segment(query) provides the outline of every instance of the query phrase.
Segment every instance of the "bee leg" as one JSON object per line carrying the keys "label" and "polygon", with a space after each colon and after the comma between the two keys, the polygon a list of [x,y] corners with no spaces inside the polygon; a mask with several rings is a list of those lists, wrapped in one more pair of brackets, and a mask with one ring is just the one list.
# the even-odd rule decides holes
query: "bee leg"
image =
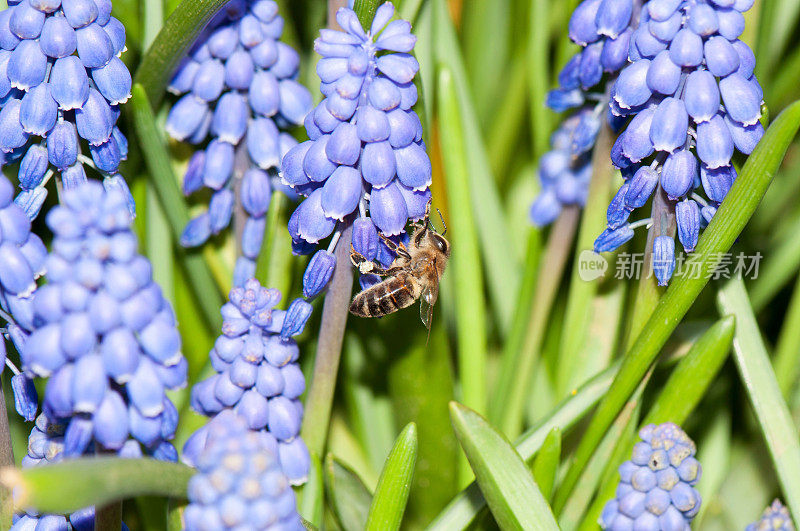
{"label": "bee leg", "polygon": [[407,250],[405,246],[402,242],[396,243],[387,237],[380,233],[379,235],[389,249],[397,255],[406,259],[410,259],[411,257]]}

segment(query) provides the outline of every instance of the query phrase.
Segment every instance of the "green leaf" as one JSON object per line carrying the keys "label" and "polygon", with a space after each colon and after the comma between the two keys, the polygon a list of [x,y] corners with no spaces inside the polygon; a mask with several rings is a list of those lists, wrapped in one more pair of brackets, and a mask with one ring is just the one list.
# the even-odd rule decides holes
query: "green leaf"
{"label": "green leaf", "polygon": [[388,456],[380,477],[370,508],[365,529],[369,531],[392,531],[400,528],[409,494],[415,467],[417,454],[417,432],[415,423],[409,423],[398,437],[393,448]]}
{"label": "green leaf", "polygon": [[[492,302],[492,310],[503,336],[509,330],[512,317],[511,311],[520,282],[519,261],[523,247],[513,238],[495,185],[475,110],[473,105],[456,30],[448,13],[445,0],[435,0],[432,4],[436,65],[446,65],[450,70],[460,109],[466,158],[466,169],[464,174],[468,179],[470,191],[470,203],[464,203],[460,208],[470,204],[475,217],[482,256],[487,272],[488,291]],[[441,119],[441,126],[445,125],[447,120]]]}
{"label": "green leaf", "polygon": [[369,509],[372,502],[372,494],[353,470],[330,454],[327,455],[324,468],[327,496],[330,503],[330,507],[344,530],[348,531],[365,529]]}
{"label": "green leaf", "polygon": [[534,459],[533,470],[534,478],[542,493],[545,499],[549,499],[552,493],[556,478],[560,461],[561,451],[561,429],[558,427],[554,427],[547,436],[544,441],[541,448],[537,453]]}
{"label": "green leaf", "polygon": [[324,506],[324,487],[322,465],[318,456],[312,453],[310,456],[311,460],[311,465],[308,480],[301,488],[299,492],[297,506],[299,514],[305,519],[316,526],[320,525],[322,521]]}
{"label": "green leaf", "polygon": [[178,63],[213,16],[229,0],[183,0],[170,16],[143,57],[134,77],[135,83],[141,85],[153,108],[159,107],[165,93],[167,85]]}
{"label": "green leaf", "polygon": [[[587,413],[608,390],[619,365],[615,365],[594,377],[552,411],[548,416],[533,427],[515,443],[516,450],[525,461],[531,459],[542,446],[547,436],[554,428],[559,427],[565,432]],[[429,526],[428,530],[450,531],[467,529],[482,509],[486,507],[486,503],[477,484],[473,482],[453,499],[444,510]]]}
{"label": "green leaf", "polygon": [[709,225],[703,233],[694,254],[700,268],[700,273],[675,277],[639,336],[625,356],[619,372],[611,389],[599,406],[576,451],[573,463],[559,488],[556,507],[568,497],[598,444],[611,424],[657,356],[671,334],[708,281],[722,254],[728,251],[757,207],[800,124],[800,102],[796,102],[777,117],[745,164],[736,181]]}
{"label": "green leaf", "polygon": [[783,397],[764,344],[741,277],[737,277],[730,280],[720,287],[717,298],[720,313],[735,316],[737,324],[734,345],[734,358],[741,378],[757,418],[773,461],[775,470],[783,490],[786,503],[795,522],[800,522],[800,444],[797,427],[793,423],[788,407]]}
{"label": "green leaf", "polygon": [[272,194],[267,215],[267,223],[264,236],[264,243],[258,256],[256,268],[256,278],[260,280],[262,285],[277,289],[284,295],[288,294],[291,286],[292,266],[296,260],[291,251],[291,236],[286,228],[286,213],[290,207],[289,200],[283,191],[277,190]]}
{"label": "green leaf", "polygon": [[195,470],[183,464],[171,463],[148,458],[140,459],[125,459],[113,457],[87,457],[41,466],[20,469],[8,467],[0,470],[0,481],[7,488],[14,489],[17,507],[24,510],[31,509],[46,513],[69,513],[84,507],[94,505],[101,506],[112,502],[143,495],[150,495],[185,498],[188,483]]}
{"label": "green leaf", "polygon": [[362,26],[368,32],[378,6],[382,3],[381,0],[355,0],[353,7],[353,9],[357,15]]}
{"label": "green leaf", "polygon": [[453,401],[450,406],[451,418],[455,432],[474,472],[477,481],[492,513],[501,529],[557,530],[558,526],[547,503],[533,477],[520,456],[503,435],[494,430],[478,413]]}
{"label": "green leaf", "polygon": [[438,82],[438,99],[440,118],[442,152],[448,187],[448,201],[452,227],[451,244],[456,251],[451,258],[451,273],[455,278],[456,323],[458,340],[459,379],[461,383],[463,402],[478,411],[485,411],[487,403],[486,386],[487,340],[483,277],[480,262],[476,222],[472,210],[462,206],[471,204],[472,191],[468,177],[468,160],[466,156],[461,109],[451,70],[441,65]]}
{"label": "green leaf", "polygon": [[131,99],[127,108],[131,114],[142,151],[149,170],[150,182],[155,190],[169,221],[173,239],[176,243],[176,251],[183,262],[201,311],[210,327],[215,330],[221,327],[222,321],[219,311],[223,300],[209,269],[200,253],[183,251],[179,243],[179,237],[189,219],[188,210],[180,192],[165,145],[162,133],[155,123],[154,116],[143,87],[137,84],[133,87]]}
{"label": "green leaf", "polygon": [[785,318],[782,325],[781,330],[775,350],[774,361],[775,372],[784,397],[789,397],[796,382],[800,367],[797,362],[797,354],[800,350],[800,276],[798,276]]}

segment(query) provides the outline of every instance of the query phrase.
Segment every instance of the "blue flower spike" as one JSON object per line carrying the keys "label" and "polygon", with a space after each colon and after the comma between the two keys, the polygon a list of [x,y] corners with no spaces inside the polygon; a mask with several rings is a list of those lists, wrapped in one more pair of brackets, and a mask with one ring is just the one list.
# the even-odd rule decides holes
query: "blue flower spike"
{"label": "blue flower spike", "polygon": [[[299,434],[303,410],[299,398],[305,390],[305,381],[298,365],[299,349],[292,336],[300,333],[311,312],[311,305],[302,299],[294,300],[286,311],[273,308],[282,300],[278,290],[263,288],[256,279],[249,279],[243,286],[234,288],[230,293],[228,302],[222,308],[223,321],[222,332],[210,353],[211,364],[218,373],[196,384],[192,391],[191,406],[199,413],[209,416],[231,409],[244,419],[249,429],[263,433],[272,441],[285,474],[293,484],[300,484],[306,481],[309,468],[309,454]],[[205,426],[194,434],[184,449],[183,459],[189,464],[196,465],[198,442],[207,435]]]}
{"label": "blue flower spike", "polygon": [[299,61],[297,52],[280,40],[283,23],[274,0],[246,0],[240,3],[231,3],[214,18],[176,72],[167,89],[180,97],[169,112],[166,125],[167,133],[174,139],[202,145],[210,138],[209,142],[191,158],[184,177],[184,193],[189,195],[204,187],[214,191],[208,211],[190,221],[181,238],[182,245],[189,247],[199,246],[229,226],[237,194],[246,215],[234,277],[234,285],[240,286],[255,274],[255,261],[261,248],[266,224],[266,214],[273,189],[285,189],[278,177],[282,156],[298,143],[284,130],[302,123],[312,106],[312,96],[297,80]]}
{"label": "blue flower spike", "polygon": [[412,82],[420,66],[411,54],[416,42],[409,23],[401,19],[392,20],[395,8],[388,1],[379,7],[370,28],[363,28],[352,9],[340,8],[336,18],[343,31],[322,30],[314,48],[322,56],[316,67],[323,99],[305,119],[305,127],[310,139],[292,148],[282,159],[282,181],[306,199],[295,210],[289,225],[296,254],[311,254],[320,242],[330,237],[325,254],[316,254],[304,276],[304,293],[311,298],[324,289],[334,265],[333,250],[342,232],[345,221],[359,227],[349,244],[357,245],[365,236],[362,229],[369,223],[367,230],[377,243],[378,233],[386,237],[401,237],[408,222],[423,219],[429,199],[432,170],[423,140],[421,122],[413,108],[417,100],[417,88]]}
{"label": "blue flower spike", "polygon": [[[603,120],[607,120],[613,129],[617,129],[618,118],[607,112],[608,102],[607,87],[628,62],[628,51],[632,34],[634,0],[584,0],[576,8],[570,20],[569,37],[583,48],[564,67],[558,76],[559,86],[547,95],[547,105],[556,112],[574,111],[550,138],[551,150],[540,159],[538,173],[541,190],[530,208],[529,217],[534,226],[545,226],[555,221],[565,206],[574,205],[582,207],[586,202],[591,174],[591,162],[592,152]],[[614,223],[622,223],[623,219],[615,219]],[[617,210],[618,216],[625,213],[621,210]]]}
{"label": "blue flower spike", "polygon": [[[21,191],[16,200],[32,220],[38,215],[47,193],[45,187],[53,175],[60,175],[63,188],[74,187],[87,178],[83,166],[89,166],[108,183],[121,180],[119,165],[127,156],[127,140],[115,126],[120,113],[118,107],[130,98],[132,81],[129,71],[119,56],[124,50],[125,35],[123,25],[111,15],[111,2],[103,2],[101,9],[93,0],[75,0],[67,2],[10,1],[5,21],[0,27],[4,70],[0,84],[0,97],[4,98],[0,117],[0,149],[7,160],[22,157],[18,177]],[[89,153],[81,153],[79,138],[89,143]]]}
{"label": "blue flower spike", "polygon": [[757,521],[748,525],[744,531],[796,531],[788,510],[778,499],[775,499],[770,506],[767,507],[762,514],[761,518]]}
{"label": "blue flower spike", "polygon": [[[633,117],[612,151],[612,161],[621,171],[629,190],[635,190],[628,205],[632,210],[644,206],[647,200],[659,187],[665,192],[676,215],[679,239],[685,252],[692,252],[696,246],[702,218],[708,220],[724,199],[737,175],[731,161],[736,151],[748,156],[765,132],[760,122],[763,94],[753,73],[754,57],[747,45],[738,39],[744,27],[742,12],[752,7],[752,2],[723,2],[712,0],[695,0],[690,2],[668,1],[651,1],[642,6],[638,28],[634,30],[628,57],[630,64],[622,70],[612,89],[611,111],[621,119]],[[662,235],[653,244],[654,261],[660,263],[675,255]],[[667,283],[674,268],[674,263],[662,264],[655,270],[660,284]],[[615,229],[614,220],[609,219],[609,229]]]}
{"label": "blue flower spike", "polygon": [[638,432],[642,440],[634,446],[632,459],[622,464],[619,469],[621,479],[614,498],[605,505],[599,521],[602,528],[613,531],[636,529],[659,531],[687,531],[695,515],[699,512],[701,503],[700,495],[694,487],[701,477],[701,468],[694,456],[696,451],[694,442],[676,425],[670,422],[658,425],[647,425]]}
{"label": "blue flower spike", "polygon": [[279,529],[289,531],[300,531],[304,529],[296,508],[295,496],[290,483],[281,467],[275,440],[266,433],[250,430],[245,420],[231,410],[219,414],[208,424],[202,446],[199,450],[196,465],[198,472],[191,478],[188,488],[188,497],[190,502],[185,511],[184,518],[187,529]]}
{"label": "blue flower spike", "polygon": [[131,229],[132,220],[126,195],[116,190],[108,191],[97,181],[88,181],[63,192],[61,204],[49,212],[47,222],[54,235],[52,252],[46,257],[47,283],[34,292],[32,305],[34,325],[20,353],[26,375],[47,378],[42,408],[47,418],[65,425],[63,455],[70,457],[97,450],[174,460],[178,456],[169,441],[175,433],[177,412],[165,392],[185,385],[187,364],[181,353],[181,343],[172,309],[152,277],[152,266],[146,258],[137,253],[137,240]]}

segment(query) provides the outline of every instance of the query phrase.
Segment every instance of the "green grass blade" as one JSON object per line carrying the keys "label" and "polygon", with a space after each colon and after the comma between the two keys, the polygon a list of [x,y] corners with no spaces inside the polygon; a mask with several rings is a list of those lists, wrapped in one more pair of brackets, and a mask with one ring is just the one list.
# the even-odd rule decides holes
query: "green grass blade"
{"label": "green grass blade", "polygon": [[741,278],[737,276],[720,287],[717,298],[720,313],[735,316],[737,323],[734,345],[734,358],[741,378],[769,449],[779,481],[782,487],[785,500],[795,522],[800,522],[800,444],[797,427],[793,423],[788,407],[784,400],[748,299],[747,293]]}
{"label": "green grass blade", "polygon": [[448,200],[452,231],[450,239],[454,251],[450,259],[450,274],[454,276],[458,346],[459,375],[464,403],[480,412],[484,412],[487,404],[486,385],[487,332],[486,303],[483,298],[484,281],[480,264],[480,253],[478,248],[477,223],[472,210],[462,206],[471,204],[472,196],[476,193],[467,177],[469,164],[464,136],[462,113],[451,70],[442,65],[438,80],[438,99],[440,119],[442,152],[448,188]]}
{"label": "green grass blade", "polygon": [[183,464],[171,463],[148,458],[142,459],[124,459],[113,457],[88,457],[68,460],[53,464],[21,469],[7,467],[0,471],[0,481],[5,487],[15,490],[15,502],[20,509],[33,509],[45,513],[69,513],[84,507],[94,505],[101,506],[112,502],[143,495],[154,495],[185,499],[187,485],[195,470]]}
{"label": "green grass blade", "polygon": [[291,251],[291,237],[286,228],[286,215],[292,206],[283,191],[273,191],[267,213],[267,223],[264,236],[264,243],[257,259],[256,272],[256,277],[265,286],[278,289],[288,300],[288,293],[291,286],[292,268],[296,260]]}
{"label": "green grass blade", "polygon": [[298,498],[297,507],[299,514],[306,520],[319,527],[322,522],[324,507],[324,486],[322,465],[319,458],[316,454],[311,454],[311,465],[308,480],[300,489]]}
{"label": "green grass blade", "polygon": [[[528,461],[540,450],[548,434],[555,428],[559,428],[564,432],[578,422],[597,402],[608,390],[617,368],[613,367],[604,371],[582,386],[576,393],[553,410],[550,415],[533,427],[515,443],[516,450],[524,460]],[[439,516],[428,526],[428,530],[446,531],[463,530],[468,528],[480,512],[486,507],[486,503],[477,484],[473,482],[453,499]]]}
{"label": "green grass blade", "polygon": [[714,499],[724,482],[726,473],[730,466],[731,440],[731,416],[728,410],[716,412],[711,421],[711,425],[704,438],[699,442],[698,447],[697,459],[703,466],[702,480],[698,483],[697,488],[703,501],[699,512],[695,519],[696,529],[705,529],[704,520],[709,511],[709,508],[714,506]]}
{"label": "green grass blade", "polygon": [[355,0],[353,8],[359,19],[363,28],[368,31],[369,31],[373,18],[378,7],[382,2],[379,0]]}
{"label": "green grass blade", "polygon": [[800,370],[797,361],[797,354],[800,350],[800,275],[798,277],[781,330],[775,350],[774,361],[775,372],[783,395],[788,399],[795,384]]}
{"label": "green grass blade", "polygon": [[365,529],[369,531],[392,531],[400,528],[409,494],[415,467],[417,454],[417,431],[415,423],[409,423],[398,437],[387,459],[379,480],[370,508]]}
{"label": "green grass blade", "polygon": [[467,166],[465,172],[471,192],[471,203],[465,203],[461,208],[468,204],[472,206],[477,226],[482,258],[487,270],[487,285],[492,304],[492,309],[502,335],[506,334],[511,324],[512,308],[520,282],[520,259],[523,246],[513,238],[513,231],[509,230],[504,208],[498,194],[475,111],[473,106],[457,35],[444,0],[433,0],[434,52],[437,64],[446,65],[450,69],[461,112]]}
{"label": "green grass blade", "polygon": [[199,308],[213,331],[221,327],[222,321],[219,311],[223,301],[220,291],[216,287],[215,280],[200,253],[183,251],[178,242],[180,235],[189,219],[188,211],[177,183],[161,132],[157,126],[143,87],[137,84],[133,87],[131,99],[127,108],[131,112],[137,135],[149,172],[150,181],[158,196],[168,220],[176,246],[176,251],[182,260],[199,304]]}
{"label": "green grass blade", "polygon": [[345,531],[365,529],[369,509],[372,502],[372,494],[353,470],[335,458],[332,454],[328,454],[324,467],[325,481],[327,496],[331,509]]}
{"label": "green grass blade", "polygon": [[545,29],[550,16],[551,2],[532,0],[530,4],[529,25],[528,29],[529,35],[527,51],[527,56],[529,68],[527,69],[530,94],[530,108],[531,136],[533,140],[533,154],[535,160],[542,156],[549,148],[550,135],[553,121],[551,110],[545,106],[547,92],[550,88],[550,79],[551,65],[549,43],[550,32]]}
{"label": "green grass blade", "polygon": [[158,108],[164,96],[166,87],[178,63],[194,42],[196,38],[212,17],[229,0],[183,0],[169,17],[142,59],[134,78],[136,83],[142,86],[153,108]]}
{"label": "green grass blade", "polygon": [[551,497],[556,480],[561,453],[561,431],[559,427],[554,427],[550,432],[545,439],[541,449],[537,453],[534,459],[533,468],[533,476],[543,496],[546,500]]}
{"label": "green grass blade", "polygon": [[501,529],[557,530],[558,526],[547,503],[533,477],[520,456],[503,435],[493,429],[484,418],[477,413],[453,401],[450,407],[452,424],[463,449],[475,474],[478,483],[492,513]]}
{"label": "green grass blade", "polygon": [[626,355],[611,390],[600,404],[576,451],[574,461],[559,489],[555,506],[563,506],[594,451],[612,422],[633,392],[674,330],[708,281],[722,254],[728,251],[757,207],[800,124],[800,102],[796,102],[779,115],[746,163],[714,218],[702,235],[694,255],[701,266],[699,274],[674,278],[643,330]]}

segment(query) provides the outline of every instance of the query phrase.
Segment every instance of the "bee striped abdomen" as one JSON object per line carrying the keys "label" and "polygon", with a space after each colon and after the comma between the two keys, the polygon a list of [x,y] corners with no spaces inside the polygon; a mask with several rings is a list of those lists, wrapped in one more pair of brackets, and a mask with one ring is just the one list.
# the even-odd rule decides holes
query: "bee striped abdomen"
{"label": "bee striped abdomen", "polygon": [[378,284],[359,293],[353,300],[350,307],[351,313],[364,317],[376,317],[388,314],[411,305],[419,296],[419,288],[417,283],[409,282],[407,274],[401,274],[395,277],[389,278]]}

